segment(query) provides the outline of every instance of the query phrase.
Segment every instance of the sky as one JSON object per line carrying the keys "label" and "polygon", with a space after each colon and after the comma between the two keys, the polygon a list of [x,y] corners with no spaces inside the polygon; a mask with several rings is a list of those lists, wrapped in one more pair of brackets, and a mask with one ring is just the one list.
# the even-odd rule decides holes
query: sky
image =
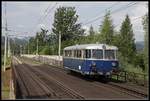
{"label": "sky", "polygon": [[[7,18],[7,22],[8,30],[12,30],[6,33],[10,34],[8,35],[13,35],[19,37],[26,36],[34,36],[38,30],[39,32],[41,27],[47,29],[48,29],[50,33],[53,26],[54,15],[57,8],[61,6],[70,7],[75,7],[76,11],[76,14],[80,16],[79,17],[77,23],[81,23],[83,29],[84,28],[85,29],[87,34],[91,25],[93,26],[95,31],[98,31],[103,21],[104,17],[103,17],[106,13],[106,11],[110,10],[111,14],[111,19],[115,28],[116,32],[120,30],[121,23],[124,21],[126,14],[128,14],[132,24],[134,35],[135,41],[143,41],[144,39],[144,32],[142,22],[142,17],[148,12],[148,8],[147,6],[148,2],[141,2],[137,1],[123,2],[119,1],[107,2],[79,2],[58,2],[54,1],[46,2],[16,2],[12,1],[14,2],[2,2],[2,20],[2,35],[6,34],[5,33],[4,27],[5,27],[6,20]],[[6,17],[5,14],[5,7],[6,9]],[[6,8],[5,6],[6,3]]]}

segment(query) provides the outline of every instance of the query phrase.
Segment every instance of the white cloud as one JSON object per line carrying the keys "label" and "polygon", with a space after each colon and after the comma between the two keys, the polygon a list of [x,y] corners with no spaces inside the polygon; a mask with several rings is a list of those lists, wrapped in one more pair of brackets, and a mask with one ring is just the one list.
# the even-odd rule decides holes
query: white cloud
{"label": "white cloud", "polygon": [[146,13],[147,11],[148,13],[148,7],[147,9],[146,5],[142,5],[142,3],[137,4],[134,8],[135,9],[131,9],[130,12],[132,15],[132,16],[136,16],[145,15]]}
{"label": "white cloud", "polygon": [[85,35],[89,35],[89,27],[85,26],[81,27],[85,30]]}
{"label": "white cloud", "polygon": [[46,29],[46,25],[44,24],[38,24],[37,29],[38,30],[40,30],[42,27],[42,29]]}
{"label": "white cloud", "polygon": [[17,27],[22,28],[24,28],[24,26],[19,24],[18,26],[17,24]]}
{"label": "white cloud", "polygon": [[144,2],[138,2],[138,4],[133,6],[134,7],[131,7],[127,9],[117,13],[112,16],[114,24],[115,25],[119,25],[115,28],[118,32],[120,29],[121,23],[124,21],[126,13],[127,15],[128,13],[130,20],[131,18],[132,27],[134,32],[134,36],[136,40],[137,41],[141,40],[140,41],[144,40],[143,28],[142,23],[142,15],[143,17],[146,13],[147,11],[148,13],[148,8],[146,7],[147,6],[142,3]]}
{"label": "white cloud", "polygon": [[[52,28],[52,22],[53,24],[55,10],[60,6],[75,6],[77,11],[78,16],[79,14],[79,20],[77,21],[81,22],[81,20],[84,20],[86,24],[87,21],[92,19],[98,14],[100,16],[105,14],[105,12],[103,13],[99,13],[99,8],[100,10],[100,11],[107,8],[117,2],[57,2],[58,3],[56,7],[49,13],[43,22],[39,22],[42,23],[38,25],[38,21],[40,17],[43,17],[45,13],[45,10],[49,5],[51,9],[55,4],[56,2],[55,2],[49,1],[51,2],[7,2],[7,12],[8,25],[14,29],[18,28],[16,27],[22,28],[26,31],[30,31],[36,28],[38,29],[38,28],[42,27],[50,29]],[[116,29],[119,30],[120,28],[121,23],[122,23],[125,18],[125,15],[128,14],[131,19],[131,24],[132,22],[134,31],[138,29],[139,30],[143,30],[141,26],[142,26],[142,22],[141,24],[142,19],[138,19],[135,21],[132,20],[138,17],[145,15],[146,12],[148,12],[148,7],[145,6],[148,6],[143,4],[149,2],[139,2],[139,4],[132,7],[130,7],[112,15],[110,16],[112,16],[113,24],[116,25],[120,24]],[[95,30],[96,30],[100,27],[98,27],[101,23],[103,19],[103,18],[91,23],[93,25]],[[131,2],[121,2],[121,3],[112,8],[112,10],[114,10],[119,8],[123,5],[130,3]],[[3,2],[2,5],[2,26],[4,26],[5,22],[3,21],[4,17],[3,11],[4,9]],[[90,25],[83,26],[84,30],[85,28],[87,35],[89,30],[89,29]],[[135,37],[138,37],[138,35],[135,35]],[[38,27],[35,26],[39,25],[38,26]],[[140,32],[135,33],[136,34]],[[23,27],[24,25],[24,29]]]}
{"label": "white cloud", "polygon": [[144,40],[144,36],[145,32],[142,30],[135,30],[134,33],[136,33],[134,37],[135,37],[135,41],[143,41]]}

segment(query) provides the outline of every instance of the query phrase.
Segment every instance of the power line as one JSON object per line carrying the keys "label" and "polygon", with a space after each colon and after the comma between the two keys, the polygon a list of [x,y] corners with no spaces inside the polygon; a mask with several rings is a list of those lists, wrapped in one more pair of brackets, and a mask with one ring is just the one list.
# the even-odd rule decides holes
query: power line
{"label": "power line", "polygon": [[[17,33],[27,33],[29,32],[24,32],[13,30],[9,30],[8,28],[7,32],[12,32]],[[9,34],[6,35],[9,36],[19,36],[17,35],[22,36],[24,35],[17,34],[14,35],[13,33],[13,35]],[[23,34],[25,35],[27,34]]]}
{"label": "power line", "polygon": [[[88,24],[96,21],[99,20],[99,19],[104,17],[106,15],[98,17],[97,18],[88,22],[82,25],[87,25]],[[133,4],[131,3],[129,3],[123,7],[121,7],[121,9],[126,7],[127,9],[127,6],[130,6],[128,5],[132,6],[130,4]],[[120,8],[118,9],[111,13],[116,13],[117,10],[120,10]]]}
{"label": "power line", "polygon": [[[7,34],[7,36],[13,36],[18,37],[16,36],[21,37],[26,37],[27,34],[25,34],[29,32],[24,32],[13,30],[7,30],[7,32],[8,32],[21,33],[26,33],[22,35],[20,34]],[[33,37],[31,36],[27,35],[30,37]]]}
{"label": "power line", "polygon": [[[118,3],[113,4],[109,7],[99,13],[102,13],[109,9],[113,8],[115,6],[119,3],[121,2],[116,2]],[[82,22],[86,21],[87,23],[87,19],[83,21],[80,22]],[[97,16],[93,17],[96,18],[97,18]]]}
{"label": "power line", "polygon": [[[45,14],[51,5],[51,3],[44,12],[44,14]],[[42,15],[38,21],[39,24],[42,19]]]}
{"label": "power line", "polygon": [[[138,19],[142,18],[144,16],[142,16],[138,17],[130,20],[135,21]],[[113,28],[115,28],[122,24],[122,23],[118,24]]]}
{"label": "power line", "polygon": [[[121,11],[123,8],[123,10],[136,4],[138,3],[129,3],[123,7],[120,8],[112,12],[111,14]],[[86,25],[94,22],[100,19],[101,18],[102,18],[106,15],[98,17],[97,18],[85,23],[85,24],[82,25]]]}
{"label": "power line", "polygon": [[26,32],[13,30],[9,30],[8,31],[13,32],[17,32],[24,33],[28,33]]}
{"label": "power line", "polygon": [[123,10],[132,6],[138,3],[136,1],[135,3],[131,3],[127,4],[127,7],[125,6],[112,12],[113,13],[115,13],[119,11]]}
{"label": "power line", "polygon": [[[7,36],[16,37],[28,37],[23,35],[21,35],[17,34],[19,35],[16,34],[14,35],[9,35]],[[29,37],[34,37],[32,36],[28,36]]]}
{"label": "power line", "polygon": [[[42,18],[42,15],[38,20],[36,25],[32,30],[31,32],[32,32],[36,29],[33,29],[36,28],[36,27],[40,22]],[[45,9],[44,14],[45,14],[48,9],[51,5],[51,4]]]}
{"label": "power line", "polygon": [[[45,19],[48,14],[53,10],[58,3],[54,3],[56,4],[48,11],[49,7],[50,9],[50,4],[45,11],[45,12],[44,15],[46,16],[44,16],[43,20],[41,15],[41,17],[38,21],[37,25],[35,27],[35,29],[32,30],[32,32],[37,28],[36,27],[40,22],[42,23]],[[47,14],[46,13],[47,11]],[[45,14],[46,14],[46,15],[45,15]]]}
{"label": "power line", "polygon": [[55,3],[55,4],[47,13],[44,17],[42,21],[43,22],[49,13],[55,8],[58,3]]}

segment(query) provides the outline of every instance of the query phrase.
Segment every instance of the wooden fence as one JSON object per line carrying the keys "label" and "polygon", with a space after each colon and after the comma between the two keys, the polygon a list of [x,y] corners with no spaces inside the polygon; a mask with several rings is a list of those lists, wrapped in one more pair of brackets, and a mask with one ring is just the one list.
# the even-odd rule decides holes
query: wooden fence
{"label": "wooden fence", "polygon": [[[132,82],[142,85],[147,86],[148,84],[148,75],[146,74],[137,73],[124,71],[120,71],[118,74],[114,74],[113,73],[112,78],[117,80],[117,81]],[[61,58],[62,59],[55,58],[51,58],[47,56],[37,55],[39,56],[32,56],[28,57],[31,58],[44,64],[47,64],[59,67],[63,67],[63,59]]]}
{"label": "wooden fence", "polygon": [[42,56],[36,56],[38,57],[33,57],[34,60],[41,62],[44,64],[47,64],[59,67],[63,67],[63,61],[61,60],[49,58]]}
{"label": "wooden fence", "polygon": [[140,85],[147,86],[148,86],[148,75],[146,74],[137,73],[125,71],[119,71],[121,72],[117,74],[113,74],[112,76],[114,79],[114,76],[116,80],[117,78],[117,81],[121,80],[120,81],[128,82],[132,82]]}

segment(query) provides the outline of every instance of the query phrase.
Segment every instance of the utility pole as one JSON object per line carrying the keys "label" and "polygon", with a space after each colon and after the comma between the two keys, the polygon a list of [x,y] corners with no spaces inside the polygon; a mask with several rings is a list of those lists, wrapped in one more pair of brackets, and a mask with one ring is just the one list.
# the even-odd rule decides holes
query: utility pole
{"label": "utility pole", "polygon": [[[15,49],[13,47],[13,54],[15,57]],[[15,39],[13,39],[14,43],[15,46]]]}
{"label": "utility pole", "polygon": [[22,45],[20,45],[20,57],[22,53],[22,48],[21,50]]}
{"label": "utility pole", "polygon": [[28,55],[29,53],[29,39],[28,41]]}
{"label": "utility pole", "polygon": [[23,44],[22,49],[22,56],[24,53],[25,46]]}
{"label": "utility pole", "polygon": [[37,50],[36,55],[38,55],[38,37],[37,40]]}
{"label": "utility pole", "polygon": [[59,55],[59,59],[60,59],[61,47],[61,34],[59,32],[59,49],[58,53]]}
{"label": "utility pole", "polygon": [[[4,57],[4,71],[5,73],[6,63],[6,57],[7,59],[6,55],[7,49],[6,51],[7,47],[7,33],[5,35],[5,44]],[[7,29],[5,30],[7,31]]]}
{"label": "utility pole", "polygon": [[6,30],[5,37],[5,44],[4,57],[4,71],[5,73],[6,63],[6,57],[7,59],[6,55],[7,49],[6,51],[7,47],[7,24],[6,11],[6,2],[5,5],[5,19],[6,17],[5,21],[6,19],[5,28],[5,32]]}
{"label": "utility pole", "polygon": [[11,54],[10,53],[10,40],[9,36],[7,37],[8,43],[8,56],[9,58]]}

